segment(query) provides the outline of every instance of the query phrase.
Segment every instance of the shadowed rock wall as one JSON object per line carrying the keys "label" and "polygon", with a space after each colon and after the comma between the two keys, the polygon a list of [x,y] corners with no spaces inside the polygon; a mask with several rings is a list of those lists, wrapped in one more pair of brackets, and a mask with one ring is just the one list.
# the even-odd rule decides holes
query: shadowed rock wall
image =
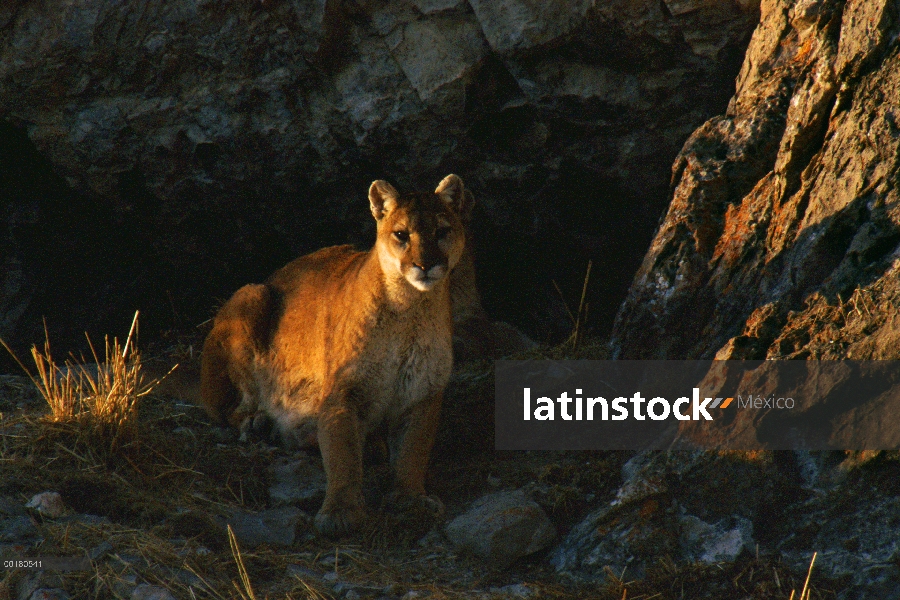
{"label": "shadowed rock wall", "polygon": [[215,302],[246,282],[257,281],[294,256],[332,242],[370,243],[372,231],[364,194],[371,180],[385,177],[402,187],[432,188],[448,171],[460,174],[479,199],[475,228],[483,293],[488,310],[544,339],[565,333],[570,325],[551,281],[558,280],[568,303],[575,305],[588,259],[596,262],[590,298],[595,329],[608,327],[667,201],[670,165],[690,131],[724,108],[759,9],[753,0],[480,1],[428,0],[393,2],[294,0],[212,2],[199,0],[63,0],[14,0],[0,8],[0,148],[0,169],[22,175],[0,182],[5,273],[0,292],[0,335],[25,344],[40,336],[41,314],[61,336],[78,337],[83,328],[122,331],[135,308],[143,308],[145,329],[186,328],[208,317]]}
{"label": "shadowed rock wall", "polygon": [[897,191],[900,148],[900,45],[900,4],[892,0],[766,0],[727,112],[710,120],[691,135],[672,168],[675,187],[669,210],[653,241],[618,316],[613,333],[613,348],[621,358],[897,358],[900,327],[896,321],[900,300],[900,198]]}

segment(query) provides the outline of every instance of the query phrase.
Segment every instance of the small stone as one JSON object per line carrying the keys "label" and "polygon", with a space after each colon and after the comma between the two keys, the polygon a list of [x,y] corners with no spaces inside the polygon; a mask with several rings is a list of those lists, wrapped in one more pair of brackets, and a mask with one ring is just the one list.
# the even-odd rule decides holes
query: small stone
{"label": "small stone", "polygon": [[43,516],[53,519],[59,518],[67,512],[67,508],[64,503],[59,493],[50,491],[37,494],[26,504],[26,507],[34,509]]}
{"label": "small stone", "polygon": [[274,505],[296,505],[311,511],[318,509],[325,497],[326,482],[324,471],[320,463],[309,459],[293,460],[281,459],[274,462],[270,468],[270,477],[273,483],[269,489],[269,495]]}
{"label": "small stone", "polygon": [[25,516],[28,512],[21,506],[20,502],[8,497],[0,496],[0,516]]}
{"label": "small stone", "polygon": [[130,596],[131,600],[176,600],[174,596],[164,587],[145,584],[141,584],[136,587]]}
{"label": "small stone", "polygon": [[211,433],[213,437],[218,443],[225,444],[234,443],[238,438],[238,432],[232,428],[222,427],[211,427]]}
{"label": "small stone", "polygon": [[16,600],[69,600],[71,596],[62,588],[63,582],[60,572],[52,571],[30,571],[20,580],[16,586]]}
{"label": "small stone", "polygon": [[431,530],[417,541],[417,546],[422,548],[443,547],[442,543],[443,539],[439,531],[435,530]]}
{"label": "small stone", "polygon": [[287,566],[287,573],[289,577],[294,577],[299,578],[302,580],[322,580],[322,574],[305,566],[292,564]]}
{"label": "small stone", "polygon": [[402,587],[397,583],[393,583],[385,586],[381,591],[382,594],[386,596],[395,596],[399,595],[402,591]]}
{"label": "small stone", "polygon": [[178,569],[173,571],[174,577],[179,583],[189,587],[202,588],[203,582],[201,578],[189,570],[185,569]]}
{"label": "small stone", "polygon": [[127,567],[134,567],[143,568],[148,566],[147,562],[143,557],[136,555],[124,553],[114,554],[113,558],[118,562]]}
{"label": "small stone", "polygon": [[327,569],[334,569],[335,565],[341,566],[341,565],[345,564],[345,556],[338,553],[337,556],[333,555],[327,555],[320,559],[317,564]]}
{"label": "small stone", "polygon": [[335,593],[339,595],[343,594],[350,590],[354,589],[355,586],[353,584],[348,582],[338,581],[332,588]]}
{"label": "small stone", "polygon": [[12,518],[4,519],[0,519],[0,542],[15,542],[38,535],[38,531],[32,519],[26,516],[18,516]]}
{"label": "small stone", "polygon": [[113,550],[113,547],[111,543],[107,541],[103,541],[97,546],[92,549],[88,553],[88,558],[93,561],[97,561],[103,558]]}
{"label": "small stone", "polygon": [[536,594],[536,590],[524,584],[520,583],[518,584],[513,584],[504,586],[499,588],[498,592],[506,597],[526,599],[534,597]]}
{"label": "small stone", "polygon": [[202,511],[192,510],[172,514],[165,522],[171,529],[173,534],[179,537],[196,540],[199,544],[217,550],[223,549],[227,544],[228,539],[225,524],[212,516]]}
{"label": "small stone", "polygon": [[480,557],[489,559],[501,567],[508,566],[517,559],[534,553],[548,546],[556,538],[556,530],[543,510],[521,491],[494,493],[475,501],[469,511],[453,520],[446,528],[448,538],[458,547],[470,550]]}
{"label": "small stone", "polygon": [[111,586],[114,597],[119,598],[130,598],[140,580],[135,571],[129,567],[118,573]]}
{"label": "small stone", "polygon": [[507,356],[528,350],[537,346],[537,343],[532,340],[522,332],[515,327],[505,322],[494,322],[491,326],[493,335],[494,345],[494,352],[496,356]]}
{"label": "small stone", "polygon": [[302,514],[300,510],[293,507],[282,507],[255,513],[236,511],[228,521],[239,543],[250,548],[255,548],[264,543],[280,546],[290,546],[294,542],[296,535],[296,528]]}
{"label": "small stone", "polygon": [[29,600],[70,600],[70,595],[64,590],[56,588],[51,589],[40,589],[35,591],[29,596]]}
{"label": "small stone", "polygon": [[686,557],[690,560],[708,564],[719,562],[735,560],[744,549],[751,551],[754,545],[752,537],[752,524],[749,520],[739,517],[723,520],[714,524],[709,524],[692,515],[686,515],[680,519],[681,533],[680,543]]}
{"label": "small stone", "polygon": [[428,15],[444,11],[456,9],[465,4],[462,0],[413,0],[413,3],[423,14]]}

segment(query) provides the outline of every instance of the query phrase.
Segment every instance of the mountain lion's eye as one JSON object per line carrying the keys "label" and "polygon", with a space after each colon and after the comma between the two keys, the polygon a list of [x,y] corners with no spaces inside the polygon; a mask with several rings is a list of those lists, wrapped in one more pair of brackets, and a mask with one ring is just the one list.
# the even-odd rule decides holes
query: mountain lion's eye
{"label": "mountain lion's eye", "polygon": [[406,243],[409,239],[409,233],[406,231],[394,231],[393,234],[396,240],[402,243]]}
{"label": "mountain lion's eye", "polygon": [[438,227],[436,234],[438,239],[443,239],[447,237],[450,233],[452,228],[448,227],[440,227],[439,229]]}

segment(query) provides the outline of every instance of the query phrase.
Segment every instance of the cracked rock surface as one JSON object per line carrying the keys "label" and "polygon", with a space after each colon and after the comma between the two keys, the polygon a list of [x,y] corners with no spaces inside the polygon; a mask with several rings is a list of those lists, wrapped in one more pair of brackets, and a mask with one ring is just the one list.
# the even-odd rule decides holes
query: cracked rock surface
{"label": "cracked rock surface", "polygon": [[773,0],[762,3],[762,19],[754,34],[726,114],[709,120],[691,135],[674,164],[672,201],[618,314],[612,341],[616,357],[627,358],[716,358],[720,359],[807,358],[885,359],[897,357],[900,248],[900,199],[897,194],[898,152],[900,148],[897,108],[900,97],[900,55],[896,41],[900,25],[896,3],[884,0],[862,2]]}

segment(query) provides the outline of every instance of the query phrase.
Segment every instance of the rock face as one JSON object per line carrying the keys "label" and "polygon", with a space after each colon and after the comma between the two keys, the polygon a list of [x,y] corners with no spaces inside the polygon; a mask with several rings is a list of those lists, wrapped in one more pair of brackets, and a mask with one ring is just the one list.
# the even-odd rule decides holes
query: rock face
{"label": "rock face", "polygon": [[[648,568],[666,555],[679,563],[710,563],[732,561],[745,552],[753,552],[757,536],[767,542],[774,518],[799,495],[799,481],[787,476],[771,456],[760,457],[694,452],[648,452],[637,455],[623,465],[623,483],[615,499],[586,516],[552,552],[550,560],[558,571],[579,578],[604,579],[610,571],[619,577],[624,570],[633,578],[643,578]],[[757,527],[762,533],[755,537]]]}
{"label": "rock face", "polygon": [[623,466],[623,484],[615,500],[593,511],[577,524],[551,553],[550,561],[561,574],[582,580],[604,581],[610,574],[638,579],[663,559],[679,564],[702,563],[732,563],[752,556],[775,557],[799,573],[806,573],[813,553],[817,553],[813,578],[823,577],[838,582],[836,589],[839,599],[894,598],[900,593],[900,568],[894,559],[900,546],[896,534],[900,505],[897,497],[900,462],[870,453],[837,452],[812,454],[801,452],[751,453],[649,452],[636,455]]}
{"label": "rock face", "polygon": [[[750,450],[759,448],[824,450],[831,449],[875,450],[896,448],[900,442],[900,427],[894,417],[900,404],[900,388],[896,382],[900,373],[895,361],[725,361],[715,362],[698,386],[713,397],[733,397],[738,408],[705,425],[694,421],[685,421],[678,424],[678,442],[707,449],[725,448],[737,450]],[[747,390],[760,390],[754,398]],[[761,392],[778,389],[778,394]]]}
{"label": "rock face", "polygon": [[[358,0],[286,0],[259,2],[65,0],[50,11],[34,0],[17,0],[0,8],[0,201],[4,269],[0,286],[0,335],[10,341],[40,339],[40,315],[48,315],[51,328],[81,338],[84,327],[118,331],[137,307],[145,314],[145,328],[183,327],[206,319],[214,302],[248,281],[258,281],[295,256],[327,243],[368,242],[371,231],[364,193],[372,179],[387,178],[404,188],[430,189],[448,172],[458,172],[478,197],[474,239],[482,241],[477,257],[486,303],[495,316],[543,333],[570,326],[551,280],[557,280],[575,304],[588,258],[604,282],[591,288],[592,314],[608,325],[665,205],[670,165],[690,131],[724,108],[759,9],[753,0],[478,1],[416,0],[387,3]],[[844,50],[849,65],[862,64],[878,45]]]}
{"label": "rock face", "polygon": [[[814,550],[818,552],[815,567],[827,575],[847,582],[845,591],[840,597],[845,599],[890,598],[900,596],[900,568],[895,559],[900,548],[894,529],[900,520],[900,501],[897,496],[897,487],[883,476],[896,477],[895,465],[891,465],[881,473],[852,473],[846,486],[832,490],[828,495],[819,496],[792,509],[788,515],[792,522],[792,532],[780,544],[781,553],[787,563],[800,571]],[[852,504],[853,510],[838,507],[839,500]]]}
{"label": "rock face", "polygon": [[896,358],[900,329],[895,322],[900,294],[900,200],[897,190],[900,88],[900,53],[895,42],[900,26],[898,7],[894,1],[768,0],[762,3],[761,22],[754,34],[727,113],[706,122],[687,141],[673,167],[674,191],[668,213],[655,236],[615,322],[612,345],[616,356],[623,358]]}

